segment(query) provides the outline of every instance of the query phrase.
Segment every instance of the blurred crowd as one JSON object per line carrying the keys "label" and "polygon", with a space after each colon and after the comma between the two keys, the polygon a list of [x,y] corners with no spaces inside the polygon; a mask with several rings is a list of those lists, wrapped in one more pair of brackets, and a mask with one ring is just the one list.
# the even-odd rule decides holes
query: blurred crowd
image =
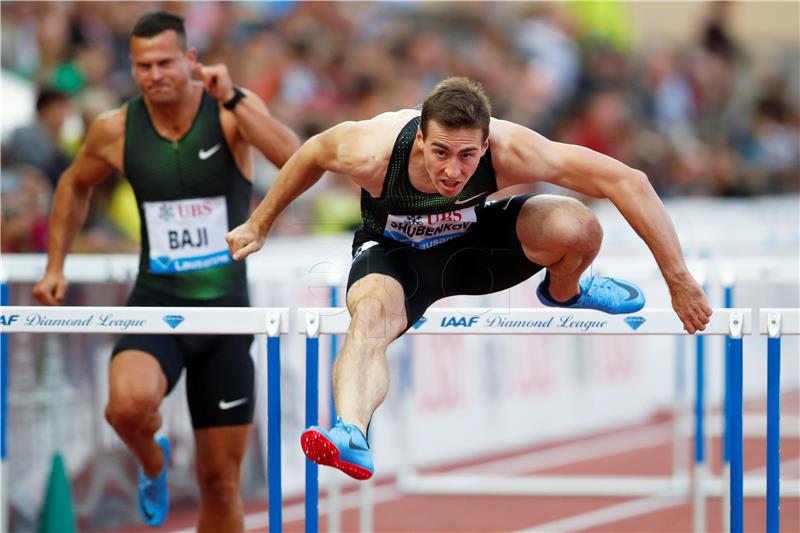
{"label": "blurred crowd", "polygon": [[[736,4],[709,3],[688,43],[633,43],[624,4],[612,2],[529,3],[339,2],[88,2],[58,3],[2,2],[2,66],[4,74],[29,79],[37,89],[35,120],[11,132],[2,132],[2,252],[36,252],[45,250],[47,216],[57,178],[78,150],[89,120],[136,94],[128,56],[128,37],[133,21],[146,10],[167,9],[185,16],[190,45],[197,48],[202,63],[227,63],[235,81],[260,95],[274,114],[306,138],[338,122],[368,118],[388,110],[417,107],[437,82],[450,75],[465,75],[481,81],[492,99],[494,116],[523,124],[555,140],[584,145],[645,171],[662,198],[679,195],[743,196],[797,191],[800,186],[800,121],[797,49],[775,49],[772,67],[759,69],[750,52],[730,30],[730,15]],[[114,176],[96,190],[88,224],[75,246],[80,251],[135,251],[138,237],[135,201],[123,176]],[[358,223],[358,194],[344,177],[327,177],[300,200],[309,208],[291,210],[277,231],[287,233],[346,229]],[[257,195],[263,195],[276,171],[263,161],[257,165]]]}

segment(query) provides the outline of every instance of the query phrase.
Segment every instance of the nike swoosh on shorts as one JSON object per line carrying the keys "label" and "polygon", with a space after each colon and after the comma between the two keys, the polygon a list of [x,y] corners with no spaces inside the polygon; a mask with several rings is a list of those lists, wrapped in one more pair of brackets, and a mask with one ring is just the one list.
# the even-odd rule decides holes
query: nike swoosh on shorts
{"label": "nike swoosh on shorts", "polygon": [[218,405],[221,410],[227,410],[243,404],[248,401],[248,397],[244,397],[239,399],[228,402],[224,401],[225,400],[220,400]]}

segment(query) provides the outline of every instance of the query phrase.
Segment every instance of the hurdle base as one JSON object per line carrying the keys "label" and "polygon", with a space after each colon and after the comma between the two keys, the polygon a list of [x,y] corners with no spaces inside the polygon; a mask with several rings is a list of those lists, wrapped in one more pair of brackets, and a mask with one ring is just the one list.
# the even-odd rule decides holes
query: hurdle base
{"label": "hurdle base", "polygon": [[677,496],[689,495],[689,477],[625,476],[535,476],[511,477],[484,475],[463,475],[459,474],[443,475],[431,475],[401,474],[398,478],[398,487],[401,492],[412,494],[461,495],[525,495],[548,496],[645,496],[659,494]]}

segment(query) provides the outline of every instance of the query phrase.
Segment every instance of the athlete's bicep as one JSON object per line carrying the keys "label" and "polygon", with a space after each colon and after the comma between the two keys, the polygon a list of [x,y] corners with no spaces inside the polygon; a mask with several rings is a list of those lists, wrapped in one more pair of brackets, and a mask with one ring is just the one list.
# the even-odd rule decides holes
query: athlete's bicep
{"label": "athlete's bicep", "polygon": [[498,186],[502,188],[518,184],[534,183],[549,180],[555,177],[559,171],[559,163],[555,153],[550,149],[554,143],[543,136],[527,128],[511,122],[493,119],[491,126],[490,144],[492,152],[492,160],[498,179]]}
{"label": "athlete's bicep", "polygon": [[77,187],[86,188],[92,188],[104,180],[117,168],[112,162],[117,159],[121,159],[121,155],[114,152],[123,150],[124,122],[123,129],[119,129],[119,117],[110,116],[98,118],[90,127],[83,145],[72,163],[61,178],[68,180]]}

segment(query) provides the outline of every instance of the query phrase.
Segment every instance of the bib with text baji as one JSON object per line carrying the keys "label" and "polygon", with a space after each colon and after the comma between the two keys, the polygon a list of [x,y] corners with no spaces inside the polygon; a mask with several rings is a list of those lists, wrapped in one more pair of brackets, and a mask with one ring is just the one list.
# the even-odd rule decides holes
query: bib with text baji
{"label": "bib with text baji", "polygon": [[168,274],[200,270],[230,263],[231,259],[225,237],[228,230],[228,219],[226,201],[222,195],[216,197],[160,202],[144,202],[144,210],[150,246],[150,271],[155,274]]}
{"label": "bib with text baji", "polygon": [[467,208],[444,213],[421,215],[388,215],[384,231],[385,236],[412,247],[420,249],[427,249],[464,235],[470,226],[477,221],[475,206]]}

